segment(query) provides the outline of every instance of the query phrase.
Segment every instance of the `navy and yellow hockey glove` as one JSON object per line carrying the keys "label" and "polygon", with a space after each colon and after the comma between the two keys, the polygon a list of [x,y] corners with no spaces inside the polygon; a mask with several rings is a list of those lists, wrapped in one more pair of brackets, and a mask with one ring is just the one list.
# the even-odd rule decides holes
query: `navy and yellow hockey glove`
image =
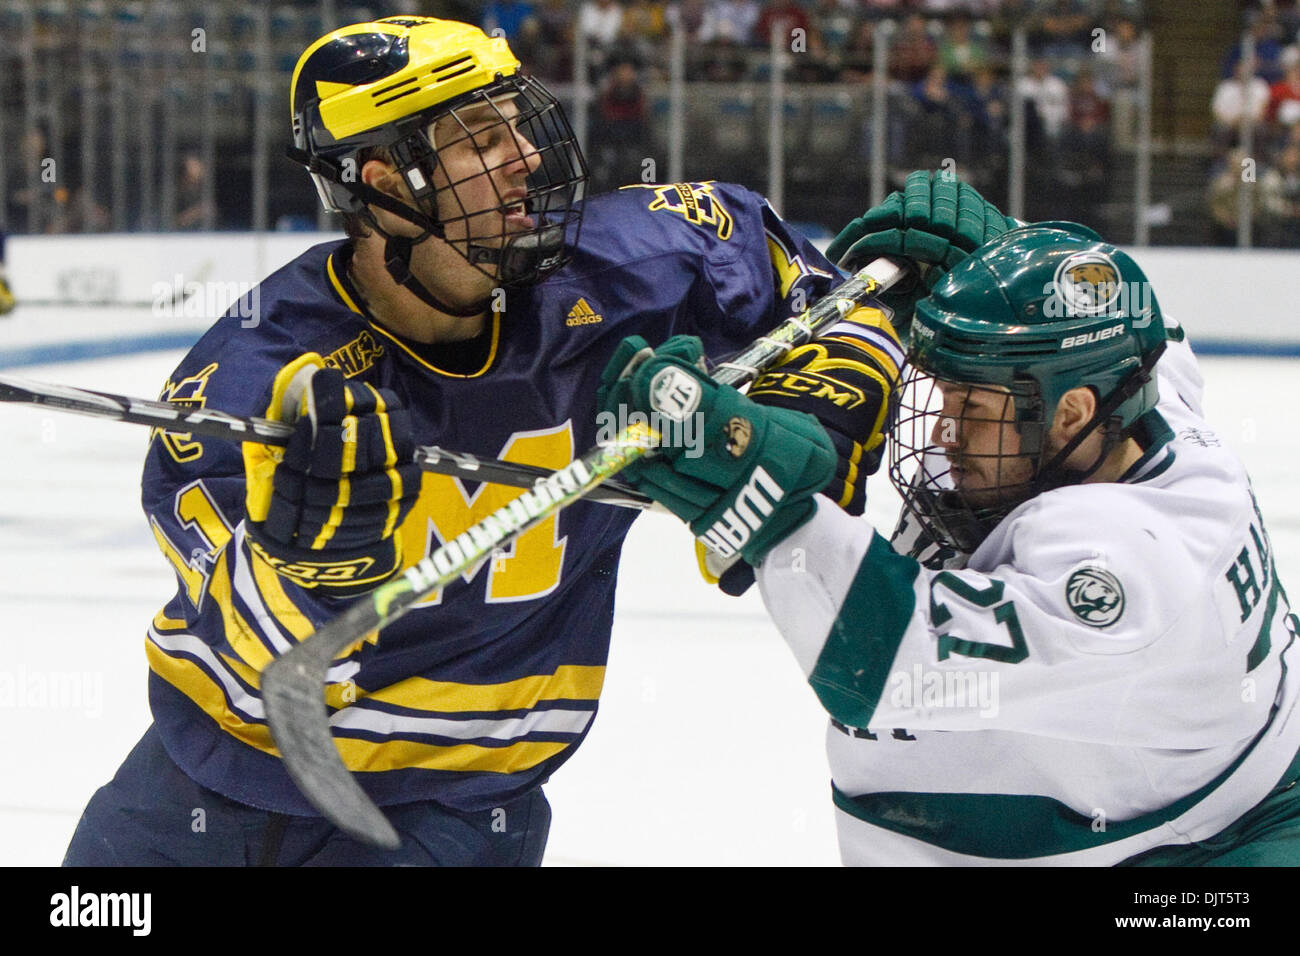
{"label": "navy and yellow hockey glove", "polygon": [[413,460],[414,444],[409,414],[391,392],[348,381],[338,369],[325,368],[319,355],[310,352],[284,367],[276,376],[266,418],[295,423],[295,431],[284,448],[244,444],[247,528],[254,550],[281,574],[303,587],[320,588],[324,594],[348,597],[373,589],[397,571],[401,564],[400,538],[394,533],[418,497],[422,473]]}
{"label": "navy and yellow hockey glove", "polygon": [[903,192],[892,192],[885,200],[845,226],[827,248],[827,257],[848,272],[856,271],[880,255],[911,259],[921,270],[924,282],[881,294],[881,302],[895,311],[894,326],[902,332],[911,320],[916,302],[925,296],[949,270],[979,246],[1020,225],[983,198],[976,189],[949,172],[919,170],[907,175]]}
{"label": "navy and yellow hockey glove", "polygon": [[862,515],[866,504],[866,478],[878,470],[885,447],[885,436],[903,361],[903,350],[889,320],[876,308],[857,308],[815,341],[794,349],[781,364],[759,377],[748,390],[748,397],[761,404],[810,413],[823,425],[837,451],[835,479],[822,491],[851,515]]}
{"label": "navy and yellow hockey glove", "polygon": [[625,338],[604,371],[598,399],[603,411],[627,421],[633,413],[645,414],[665,439],[658,452],[631,465],[621,473],[631,484],[681,517],[710,548],[725,557],[738,553],[747,563],[757,566],[772,547],[811,516],[815,507],[811,496],[825,487],[834,473],[835,449],[812,415],[757,404],[730,387],[718,385],[702,371],[703,347],[696,337],[676,336],[652,352],[643,338]]}

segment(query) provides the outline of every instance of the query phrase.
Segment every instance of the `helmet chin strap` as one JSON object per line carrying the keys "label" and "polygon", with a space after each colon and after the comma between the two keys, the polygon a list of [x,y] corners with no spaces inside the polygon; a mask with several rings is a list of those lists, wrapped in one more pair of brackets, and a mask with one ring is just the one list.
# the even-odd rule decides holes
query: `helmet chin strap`
{"label": "helmet chin strap", "polygon": [[485,312],[490,300],[486,297],[467,306],[457,307],[442,301],[417,279],[411,270],[410,263],[413,247],[431,237],[433,233],[427,230],[416,237],[399,236],[385,232],[370,214],[370,226],[385,238],[384,259],[386,269],[395,283],[409,291],[426,304],[446,314],[456,317],[471,317]]}
{"label": "helmet chin strap", "polygon": [[[285,151],[289,158],[305,166],[310,172],[318,174],[346,189],[362,203],[362,214],[370,226],[385,239],[384,259],[386,268],[393,281],[413,294],[427,305],[453,317],[470,317],[486,312],[490,299],[486,297],[467,306],[457,307],[442,301],[414,276],[410,266],[413,247],[434,236],[446,240],[442,225],[428,216],[364,182],[353,181],[345,175],[341,165],[292,146]],[[416,237],[397,236],[383,229],[370,209],[370,205],[376,206],[419,227],[423,231]],[[471,254],[480,247],[470,246]]]}

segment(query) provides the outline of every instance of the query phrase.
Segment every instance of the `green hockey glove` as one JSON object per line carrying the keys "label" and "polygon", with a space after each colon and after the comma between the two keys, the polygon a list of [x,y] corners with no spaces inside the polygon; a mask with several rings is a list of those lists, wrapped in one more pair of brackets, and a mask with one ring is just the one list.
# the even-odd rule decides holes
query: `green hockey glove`
{"label": "green hockey glove", "polygon": [[903,192],[893,192],[880,204],[845,226],[827,248],[827,257],[847,271],[854,271],[883,255],[912,259],[922,271],[924,282],[900,291],[883,293],[881,301],[895,311],[894,324],[901,332],[909,325],[916,302],[934,288],[942,276],[975,249],[1019,224],[1002,213],[968,184],[959,180],[950,172],[918,170],[907,175]]}
{"label": "green hockey glove", "polygon": [[640,336],[625,339],[605,369],[598,397],[603,413],[629,422],[634,414],[646,416],[664,439],[658,452],[631,465],[621,473],[631,484],[681,517],[709,548],[726,557],[738,553],[751,565],[758,565],[771,547],[813,515],[812,495],[824,488],[834,475],[836,454],[830,441],[813,415],[759,405],[730,387],[718,385],[703,372],[703,347],[696,337],[676,336],[653,352]]}

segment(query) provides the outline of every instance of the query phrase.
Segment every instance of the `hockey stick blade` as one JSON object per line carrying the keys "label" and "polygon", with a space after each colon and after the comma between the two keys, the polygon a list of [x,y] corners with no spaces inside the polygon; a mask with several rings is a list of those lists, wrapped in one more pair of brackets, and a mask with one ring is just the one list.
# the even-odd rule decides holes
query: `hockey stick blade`
{"label": "hockey stick blade", "polygon": [[[344,651],[400,617],[435,590],[446,585],[491,556],[493,552],[563,508],[584,497],[623,468],[649,452],[659,437],[651,429],[633,426],[606,445],[593,448],[537,486],[435,550],[405,572],[356,600],[350,608],[269,664],[262,673],[260,684],[270,731],[290,775],[304,795],[327,818],[353,837],[391,848],[396,835],[384,815],[353,778],[335,746],[324,690],[329,664]],[[866,300],[897,282],[905,272],[888,260],[878,259],[798,316],[787,320],[724,366],[715,378],[725,384],[742,385],[796,346],[808,341]]]}
{"label": "hockey stick blade", "polygon": [[[210,408],[124,396],[0,375],[0,402],[35,405],[66,412],[148,426],[169,432],[232,441],[254,441],[270,445],[284,445],[294,431],[290,426],[254,416],[241,417]],[[550,469],[450,451],[434,446],[416,448],[415,460],[423,470],[468,480],[528,488],[554,474]],[[654,508],[653,501],[628,487],[616,484],[599,488],[590,496],[593,501],[642,510]]]}

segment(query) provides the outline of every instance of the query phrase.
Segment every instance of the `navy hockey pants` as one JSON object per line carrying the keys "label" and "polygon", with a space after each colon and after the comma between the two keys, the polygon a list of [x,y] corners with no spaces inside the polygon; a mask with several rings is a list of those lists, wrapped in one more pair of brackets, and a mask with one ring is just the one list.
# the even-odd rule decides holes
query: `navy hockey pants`
{"label": "navy hockey pants", "polygon": [[152,725],[124,762],[112,781],[95,792],[82,816],[63,862],[65,866],[235,866],[258,865],[301,866],[466,866],[541,865],[551,819],[550,808],[540,788],[501,807],[474,813],[456,812],[428,801],[383,808],[403,840],[397,851],[379,850],[352,839],[323,818],[278,814],[237,803],[192,781],[169,757]]}

